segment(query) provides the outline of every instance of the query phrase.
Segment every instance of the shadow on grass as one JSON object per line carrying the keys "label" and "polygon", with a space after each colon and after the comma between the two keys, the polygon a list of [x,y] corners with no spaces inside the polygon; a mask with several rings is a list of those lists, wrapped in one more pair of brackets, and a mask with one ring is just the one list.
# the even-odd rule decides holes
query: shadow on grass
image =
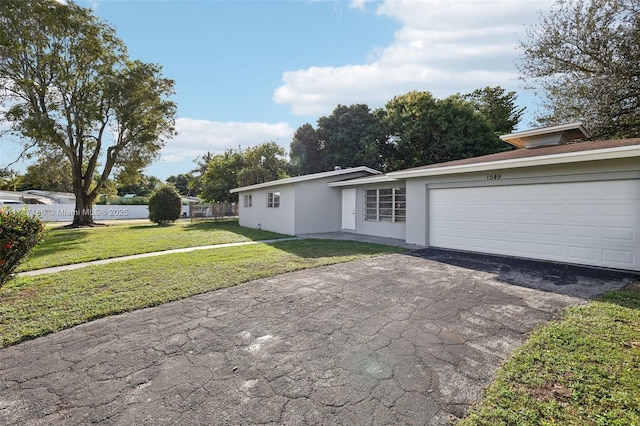
{"label": "shadow on grass", "polygon": [[83,239],[87,236],[88,232],[77,229],[70,232],[68,229],[59,228],[59,229],[47,231],[44,242],[40,243],[32,252],[29,256],[30,259],[36,258],[42,256],[47,256],[62,251],[67,250],[75,246],[80,244]]}
{"label": "shadow on grass", "polygon": [[626,287],[620,291],[610,291],[600,296],[595,300],[618,305],[625,308],[636,310],[640,310],[640,277],[634,284],[633,284]]}
{"label": "shadow on grass", "polygon": [[292,236],[283,234],[240,226],[237,219],[223,219],[225,220],[213,221],[192,222],[184,226],[185,231],[198,231],[202,232],[215,231],[223,231],[233,233],[244,237],[254,241],[287,238]]}

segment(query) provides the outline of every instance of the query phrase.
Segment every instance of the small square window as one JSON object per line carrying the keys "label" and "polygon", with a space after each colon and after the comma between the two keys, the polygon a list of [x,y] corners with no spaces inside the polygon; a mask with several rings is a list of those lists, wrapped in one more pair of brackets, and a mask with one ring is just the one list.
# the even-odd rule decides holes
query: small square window
{"label": "small square window", "polygon": [[270,208],[278,208],[280,204],[280,192],[271,192],[267,194],[267,207]]}

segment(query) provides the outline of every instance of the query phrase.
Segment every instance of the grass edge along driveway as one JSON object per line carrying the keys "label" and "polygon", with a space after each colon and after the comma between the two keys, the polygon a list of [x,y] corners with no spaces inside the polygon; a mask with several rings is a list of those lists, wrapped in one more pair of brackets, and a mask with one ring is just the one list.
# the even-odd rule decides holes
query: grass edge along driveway
{"label": "grass edge along driveway", "polygon": [[458,426],[485,425],[640,425],[640,281],[624,290],[609,292],[584,305],[566,309],[561,319],[541,326],[534,331],[528,341],[515,352],[499,370],[493,384],[485,390],[482,399],[471,411],[469,417],[458,423]]}
{"label": "grass edge along driveway", "polygon": [[401,248],[350,241],[322,240],[305,239],[290,241],[213,249],[118,262],[105,265],[92,266],[81,269],[31,277],[18,277],[0,289],[0,347],[11,345],[24,340],[41,336],[99,318],[120,313],[153,306],[194,295],[288,272],[405,251]]}

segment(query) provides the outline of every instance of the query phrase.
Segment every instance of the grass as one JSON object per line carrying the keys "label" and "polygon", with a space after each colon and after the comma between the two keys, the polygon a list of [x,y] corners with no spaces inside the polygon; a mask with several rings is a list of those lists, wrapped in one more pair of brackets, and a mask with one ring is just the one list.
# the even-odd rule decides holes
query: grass
{"label": "grass", "polygon": [[235,285],[255,279],[278,275],[287,272],[404,251],[400,248],[349,241],[316,240],[296,240],[273,243],[215,249],[126,261],[33,277],[17,277],[0,289],[0,347],[6,346],[74,326],[101,317],[157,305],[197,294]]}
{"label": "grass", "polygon": [[[458,425],[640,425],[640,291],[621,291],[609,293],[585,305],[568,309],[561,320],[543,326],[534,331],[529,339],[501,368],[494,383],[485,391],[483,398]],[[189,296],[287,272],[402,251],[398,248],[347,241],[303,240],[208,250],[121,262],[35,277],[18,277],[0,289],[0,348],[106,316],[157,305]],[[148,224],[74,230],[50,229],[47,241],[37,248],[23,268],[27,270],[173,248],[279,238],[283,235],[239,227],[235,222],[182,223],[167,227]]]}
{"label": "grass", "polygon": [[486,425],[640,425],[640,292],[632,291],[609,292],[585,305],[568,309],[560,321],[547,324],[534,331],[531,337],[501,368],[494,383],[486,390],[482,400],[472,411],[468,418],[458,423],[459,426]]}
{"label": "grass", "polygon": [[161,226],[150,223],[129,224],[90,228],[70,229],[60,227],[48,229],[45,241],[37,246],[24,264],[19,267],[19,272],[50,267],[150,252],[181,248],[238,242],[282,238],[288,236],[280,234],[238,226],[237,219],[226,221],[191,223],[187,222],[178,222],[169,226]]}

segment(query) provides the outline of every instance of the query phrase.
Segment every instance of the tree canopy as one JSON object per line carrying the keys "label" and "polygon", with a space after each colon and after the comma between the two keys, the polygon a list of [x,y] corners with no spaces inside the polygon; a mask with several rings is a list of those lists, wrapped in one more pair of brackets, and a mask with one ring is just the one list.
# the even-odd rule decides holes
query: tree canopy
{"label": "tree canopy", "polygon": [[562,124],[569,122],[582,121],[596,138],[634,137],[640,135],[640,3],[636,0],[557,0],[547,16],[541,15],[538,23],[529,28],[526,40],[521,42],[523,56],[519,66],[530,86],[542,91],[544,96],[543,110],[537,118],[542,125]]}
{"label": "tree canopy", "polygon": [[397,96],[386,105],[388,127],[396,148],[394,163],[389,167],[395,169],[413,167],[454,160],[503,151],[510,148],[498,138],[489,122],[481,114],[476,112],[473,106],[458,96],[454,96],[441,100],[436,99],[428,92],[418,92],[414,91],[401,96]]}
{"label": "tree canopy", "polygon": [[[62,152],[71,167],[73,191],[76,197],[76,209],[73,221],[74,226],[93,225],[92,204],[113,170],[126,168],[138,170],[149,164],[157,155],[167,138],[174,134],[176,104],[167,99],[173,92],[173,81],[162,77],[160,66],[130,59],[121,40],[117,38],[114,29],[93,15],[91,11],[71,3],[63,4],[53,0],[3,0],[0,4],[0,99],[4,105],[1,118],[11,124],[11,130],[23,138],[25,151],[32,147],[45,151]],[[93,180],[97,172],[99,180]]]}
{"label": "tree canopy", "polygon": [[321,147],[321,162],[323,170],[332,170],[337,166],[343,167],[366,166],[378,169],[382,168],[383,164],[378,152],[378,145],[386,140],[386,135],[383,129],[383,125],[379,117],[366,104],[356,104],[351,106],[338,105],[330,116],[318,118],[317,136]]}
{"label": "tree canopy", "polygon": [[486,87],[482,89],[478,89],[462,97],[473,106],[474,110],[481,114],[489,123],[497,135],[501,135],[513,133],[523,116],[525,109],[517,107],[515,103],[517,97],[516,93],[512,91],[507,93],[504,88],[499,86],[495,87]]}
{"label": "tree canopy", "polygon": [[305,174],[333,170],[335,166],[351,167],[364,165],[382,171],[390,171],[509,150],[510,146],[500,140],[497,135],[513,132],[521,120],[524,110],[516,106],[517,95],[498,86],[479,89],[467,95],[455,95],[443,100],[434,98],[431,93],[414,91],[394,98],[386,104],[385,109],[371,110],[367,105],[359,104],[348,106],[338,105],[331,115],[319,118],[317,128],[308,123],[298,128],[290,145],[290,170],[292,174]]}
{"label": "tree canopy", "polygon": [[215,155],[209,160],[207,169],[202,178],[200,196],[207,201],[230,202],[237,201],[237,194],[231,194],[230,190],[239,187],[262,183],[287,177],[287,164],[284,149],[274,142],[265,142],[254,147],[250,147],[243,150],[239,149],[228,149],[223,154]]}

